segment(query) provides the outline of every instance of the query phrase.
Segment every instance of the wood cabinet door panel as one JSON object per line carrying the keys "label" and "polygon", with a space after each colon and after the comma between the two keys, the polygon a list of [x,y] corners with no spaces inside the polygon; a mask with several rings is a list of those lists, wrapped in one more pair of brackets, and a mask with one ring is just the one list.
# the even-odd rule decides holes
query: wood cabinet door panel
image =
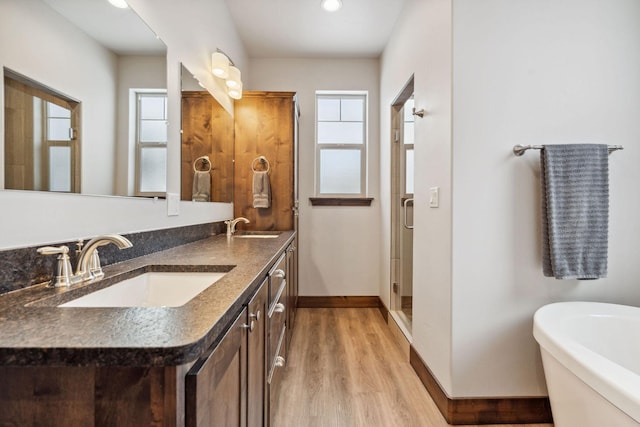
{"label": "wood cabinet door panel", "polygon": [[248,362],[248,389],[247,393],[248,409],[248,426],[253,427],[264,426],[265,414],[266,365],[267,309],[268,311],[268,279],[265,279],[257,292],[248,305],[249,325],[253,320],[254,324],[253,329],[249,329],[248,340],[247,354]]}
{"label": "wood cabinet door panel", "polygon": [[247,309],[243,310],[224,337],[208,356],[197,362],[187,374],[185,379],[186,397],[185,407],[186,411],[185,427],[211,427],[215,426],[236,427],[246,427],[246,330],[245,325]]}

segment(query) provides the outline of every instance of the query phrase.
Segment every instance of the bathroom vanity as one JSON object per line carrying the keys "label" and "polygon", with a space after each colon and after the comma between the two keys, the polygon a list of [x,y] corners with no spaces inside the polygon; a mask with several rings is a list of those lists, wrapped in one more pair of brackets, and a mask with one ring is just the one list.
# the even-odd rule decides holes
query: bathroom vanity
{"label": "bathroom vanity", "polygon": [[[218,235],[189,244],[104,267],[105,278],[94,283],[55,289],[39,285],[0,296],[0,425],[129,426],[252,426],[269,425],[269,402],[278,397],[277,380],[279,367],[284,365],[287,345],[286,332],[295,313],[296,280],[292,258],[294,231],[275,233],[268,238]],[[175,307],[58,307],[60,305],[137,275],[150,272],[220,272],[223,276],[183,305]]]}

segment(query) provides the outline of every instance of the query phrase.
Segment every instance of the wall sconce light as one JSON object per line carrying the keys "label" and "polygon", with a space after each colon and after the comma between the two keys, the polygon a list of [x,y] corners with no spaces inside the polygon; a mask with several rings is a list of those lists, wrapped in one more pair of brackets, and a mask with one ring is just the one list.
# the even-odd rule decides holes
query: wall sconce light
{"label": "wall sconce light", "polygon": [[225,79],[228,77],[229,66],[229,62],[230,62],[228,58],[225,54],[220,51],[217,51],[212,54],[212,73],[217,77]]}
{"label": "wall sconce light", "polygon": [[230,88],[235,88],[242,85],[241,77],[241,73],[239,69],[232,65],[229,68],[228,72],[228,76],[226,79],[226,85]]}
{"label": "wall sconce light", "polygon": [[236,99],[241,99],[242,97],[242,84],[241,82],[238,86],[231,88],[230,86],[228,89],[228,94],[231,98]]}
{"label": "wall sconce light", "polygon": [[222,50],[218,49],[212,55],[212,73],[217,77],[225,80],[229,96],[234,99],[241,99],[242,95],[242,86],[241,73],[230,58]]}

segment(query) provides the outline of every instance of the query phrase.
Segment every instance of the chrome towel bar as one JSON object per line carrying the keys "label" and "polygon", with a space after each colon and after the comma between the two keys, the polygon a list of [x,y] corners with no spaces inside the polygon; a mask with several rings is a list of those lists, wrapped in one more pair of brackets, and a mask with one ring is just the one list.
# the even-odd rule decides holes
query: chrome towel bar
{"label": "chrome towel bar", "polygon": [[[518,145],[513,146],[513,154],[517,156],[521,156],[529,149],[541,150],[545,147],[542,145]],[[615,151],[622,150],[625,148],[620,145],[609,145],[608,148],[609,154]]]}

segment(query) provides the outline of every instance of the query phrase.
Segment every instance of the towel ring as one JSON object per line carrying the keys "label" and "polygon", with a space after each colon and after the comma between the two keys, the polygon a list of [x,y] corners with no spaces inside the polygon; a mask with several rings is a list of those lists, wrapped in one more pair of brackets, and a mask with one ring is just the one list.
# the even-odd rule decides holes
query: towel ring
{"label": "towel ring", "polygon": [[253,172],[260,172],[254,168],[256,161],[258,161],[263,164],[266,164],[266,171],[263,172],[269,172],[270,170],[270,164],[268,160],[263,156],[259,156],[252,161],[251,166]]}
{"label": "towel ring", "polygon": [[[197,171],[206,172],[210,172],[212,167],[211,161],[207,155],[199,157],[194,161],[193,166],[194,172],[199,172]],[[202,160],[203,167],[204,165],[208,165],[208,169],[206,170],[200,170],[196,168],[196,165],[199,160]]]}

